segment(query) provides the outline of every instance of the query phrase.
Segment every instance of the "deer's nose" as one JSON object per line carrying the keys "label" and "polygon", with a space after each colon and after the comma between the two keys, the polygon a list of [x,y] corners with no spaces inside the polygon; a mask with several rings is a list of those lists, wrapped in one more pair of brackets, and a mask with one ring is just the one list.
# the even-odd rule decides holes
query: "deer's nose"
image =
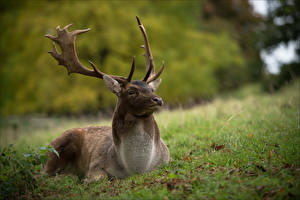
{"label": "deer's nose", "polygon": [[152,100],[158,104],[158,105],[162,106],[163,105],[163,101],[162,98],[156,97],[155,96]]}

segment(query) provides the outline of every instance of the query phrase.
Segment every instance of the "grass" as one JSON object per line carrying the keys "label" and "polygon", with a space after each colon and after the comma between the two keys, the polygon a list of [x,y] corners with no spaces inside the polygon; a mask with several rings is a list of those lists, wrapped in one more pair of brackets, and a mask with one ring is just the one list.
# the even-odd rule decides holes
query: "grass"
{"label": "grass", "polygon": [[[295,199],[300,198],[300,159],[299,88],[300,81],[298,81],[273,94],[264,94],[255,86],[244,88],[231,94],[215,99],[212,103],[186,110],[163,111],[155,115],[160,128],[162,137],[168,145],[172,160],[168,165],[149,173],[141,175],[135,175],[125,179],[103,180],[87,185],[80,182],[76,176],[58,176],[51,178],[44,176],[37,178],[38,186],[33,193],[33,197],[47,199],[183,199]],[[1,129],[0,146],[14,141],[16,149],[23,152],[28,145],[34,148],[45,145],[62,133],[65,129],[95,124],[108,125],[111,121],[105,121],[98,123],[94,118],[90,121],[77,119],[51,119],[46,121],[43,126],[31,128],[33,122],[28,122],[17,128],[11,128],[5,127]],[[3,124],[13,123],[11,119]],[[12,136],[7,136],[9,132]]]}

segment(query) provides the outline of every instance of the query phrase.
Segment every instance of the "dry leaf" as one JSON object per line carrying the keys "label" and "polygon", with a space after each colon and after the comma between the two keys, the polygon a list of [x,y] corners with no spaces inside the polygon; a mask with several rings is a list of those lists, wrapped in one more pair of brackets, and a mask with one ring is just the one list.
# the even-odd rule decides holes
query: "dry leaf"
{"label": "dry leaf", "polygon": [[220,145],[216,145],[214,142],[212,145],[211,143],[211,148],[212,148],[217,151],[218,151],[225,148],[225,144]]}
{"label": "dry leaf", "polygon": [[216,146],[215,150],[217,150],[217,151],[225,148],[225,144],[220,145]]}
{"label": "dry leaf", "polygon": [[252,134],[254,133],[249,133],[249,138],[251,138],[252,139],[254,135]]}
{"label": "dry leaf", "polygon": [[271,159],[272,155],[274,152],[273,148],[272,150],[269,151],[267,157],[269,160]]}
{"label": "dry leaf", "polygon": [[286,163],[285,163],[283,167],[284,168],[292,168],[294,166],[292,164]]}
{"label": "dry leaf", "polygon": [[190,153],[185,153],[184,158],[183,156],[182,160],[187,161],[192,161],[191,154],[192,156],[192,151],[188,152]]}
{"label": "dry leaf", "polygon": [[280,188],[279,191],[280,193],[284,193],[284,188]]}

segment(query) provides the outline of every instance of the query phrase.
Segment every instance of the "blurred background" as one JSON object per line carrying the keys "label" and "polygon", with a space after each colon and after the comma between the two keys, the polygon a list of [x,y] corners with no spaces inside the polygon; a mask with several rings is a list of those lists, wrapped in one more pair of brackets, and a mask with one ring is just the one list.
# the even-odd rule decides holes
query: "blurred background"
{"label": "blurred background", "polygon": [[104,73],[126,76],[130,69],[132,57],[135,55],[137,59],[137,67],[134,78],[139,79],[143,77],[145,69],[144,65],[143,49],[139,48],[144,42],[135,18],[136,15],[140,17],[147,31],[157,69],[165,60],[166,68],[161,77],[163,81],[157,92],[170,107],[185,106],[208,101],[219,95],[238,88],[249,83],[258,83],[265,91],[273,92],[300,74],[299,59],[300,47],[300,0],[275,0],[271,1],[257,0],[197,0],[175,1],[144,0],[140,1],[48,1],[1,1],[0,10],[1,33],[0,42],[1,63],[0,68],[0,117],[40,114],[50,116],[96,115],[100,112],[112,112],[117,98],[106,89],[102,80],[75,74],[68,75],[65,68],[57,65],[57,61],[46,52],[52,49],[51,41],[43,36],[47,34],[56,35],[55,27],[74,23],[70,30],[92,28],[89,32],[77,37],[76,45],[79,58],[84,65],[88,66],[88,60],[92,60]]}

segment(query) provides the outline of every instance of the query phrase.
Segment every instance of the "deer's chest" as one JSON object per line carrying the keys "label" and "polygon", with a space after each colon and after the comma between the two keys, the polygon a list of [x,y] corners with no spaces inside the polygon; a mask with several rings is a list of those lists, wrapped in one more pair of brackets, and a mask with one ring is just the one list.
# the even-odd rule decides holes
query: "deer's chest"
{"label": "deer's chest", "polygon": [[154,138],[144,130],[143,126],[140,124],[135,127],[127,134],[121,138],[120,149],[120,155],[121,161],[125,168],[127,172],[131,174],[134,173],[141,173],[146,171],[151,168],[152,164],[154,160],[156,150],[155,147]]}

